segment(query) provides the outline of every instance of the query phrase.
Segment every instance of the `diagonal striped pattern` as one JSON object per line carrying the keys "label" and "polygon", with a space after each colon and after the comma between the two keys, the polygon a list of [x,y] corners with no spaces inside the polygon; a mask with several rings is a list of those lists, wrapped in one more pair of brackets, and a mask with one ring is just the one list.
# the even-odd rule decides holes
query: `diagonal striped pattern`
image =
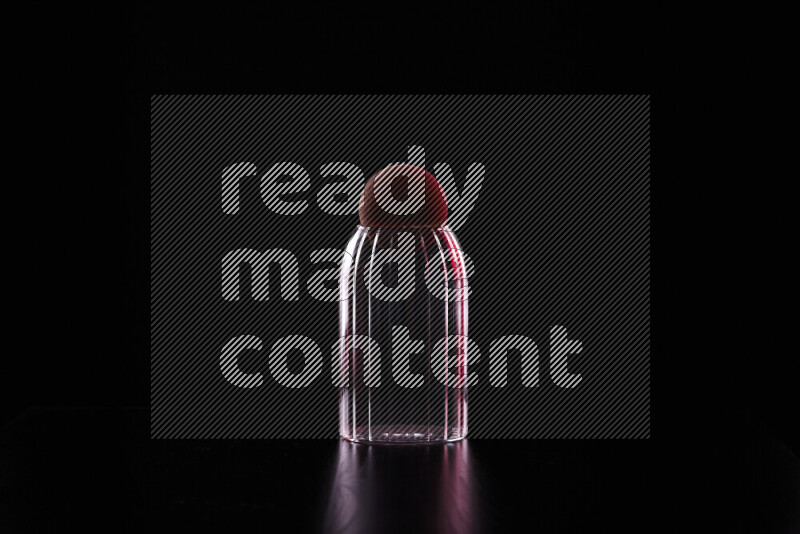
{"label": "diagonal striped pattern", "polygon": [[[151,98],[151,436],[158,438],[332,438],[338,435],[338,397],[330,347],[340,346],[335,271],[348,240],[358,224],[358,197],[364,182],[377,171],[397,161],[420,163],[440,179],[450,206],[448,221],[475,267],[469,278],[470,338],[480,350],[480,360],[470,363],[469,418],[471,438],[650,438],[650,153],[648,96],[449,96],[206,96],[178,95]],[[381,383],[392,380],[386,343],[381,348]]]}

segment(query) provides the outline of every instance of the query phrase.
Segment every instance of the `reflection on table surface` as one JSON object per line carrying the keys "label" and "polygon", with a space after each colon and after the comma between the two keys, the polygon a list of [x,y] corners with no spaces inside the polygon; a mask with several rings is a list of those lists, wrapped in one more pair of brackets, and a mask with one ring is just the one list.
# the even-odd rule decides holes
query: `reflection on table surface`
{"label": "reflection on table surface", "polygon": [[375,445],[357,444],[340,440],[324,518],[324,532],[433,532],[470,533],[482,531],[483,511],[478,496],[478,480],[468,440],[453,443],[433,445]]}

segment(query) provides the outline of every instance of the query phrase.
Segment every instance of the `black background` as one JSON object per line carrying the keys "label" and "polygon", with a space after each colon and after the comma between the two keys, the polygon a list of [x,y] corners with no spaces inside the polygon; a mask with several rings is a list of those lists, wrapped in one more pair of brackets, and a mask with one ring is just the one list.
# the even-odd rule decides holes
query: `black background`
{"label": "black background", "polygon": [[[648,531],[675,518],[684,526],[700,520],[720,531],[788,532],[797,527],[797,444],[791,365],[791,325],[781,321],[789,306],[779,265],[786,257],[768,241],[781,226],[770,200],[784,193],[772,155],[788,148],[766,132],[780,121],[777,99],[760,101],[757,111],[740,111],[748,96],[730,104],[724,92],[748,83],[746,69],[763,60],[759,53],[724,57],[724,49],[675,57],[684,35],[666,14],[564,4],[527,13],[456,5],[437,8],[402,5],[387,10],[346,8],[332,4],[240,8],[221,3],[178,7],[131,5],[94,8],[33,3],[13,23],[9,91],[6,258],[8,294],[4,385],[3,421],[17,420],[3,429],[2,518],[19,531],[55,531],[101,521],[119,531],[161,531],[174,524],[215,528],[238,502],[223,499],[237,479],[226,476],[224,458],[281,458],[271,476],[247,480],[240,488],[263,488],[267,478],[281,485],[266,492],[263,500],[302,531],[322,503],[299,498],[325,483],[314,478],[320,465],[306,457],[332,458],[336,442],[326,452],[301,450],[312,445],[287,442],[202,444],[147,441],[148,371],[148,103],[154,93],[323,93],[327,92],[552,93],[652,93],[654,232],[657,244],[655,368],[658,395],[653,412],[657,424],[653,440],[637,442],[476,442],[476,457],[484,446],[483,473],[490,481],[487,507],[506,524],[518,523],[553,531],[611,531],[629,525]],[[716,73],[738,72],[734,86],[703,88],[701,72]],[[747,149],[722,143],[724,129],[747,140]],[[191,490],[207,496],[188,509],[177,506]],[[254,513],[251,526],[268,529],[269,514]],[[556,480],[569,481],[559,493],[547,492]],[[46,416],[29,407],[60,407]],[[532,465],[554,465],[546,477]],[[538,475],[544,486],[526,487]]]}

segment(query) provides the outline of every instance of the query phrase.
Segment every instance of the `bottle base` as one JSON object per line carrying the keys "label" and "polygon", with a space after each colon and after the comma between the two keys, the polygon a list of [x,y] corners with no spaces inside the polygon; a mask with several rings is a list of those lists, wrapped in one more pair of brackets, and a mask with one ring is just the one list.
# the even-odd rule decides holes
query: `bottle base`
{"label": "bottle base", "polygon": [[370,427],[357,427],[354,434],[340,433],[341,438],[354,443],[379,444],[429,444],[454,442],[464,439],[467,433],[455,433],[452,429],[447,433],[443,427],[418,425],[414,426],[406,425],[377,425]]}

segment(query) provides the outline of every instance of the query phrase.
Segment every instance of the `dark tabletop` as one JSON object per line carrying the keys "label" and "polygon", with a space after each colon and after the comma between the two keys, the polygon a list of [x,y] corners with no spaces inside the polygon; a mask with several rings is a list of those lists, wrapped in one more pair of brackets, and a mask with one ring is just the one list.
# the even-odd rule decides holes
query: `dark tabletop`
{"label": "dark tabletop", "polygon": [[[656,453],[652,441],[467,440],[447,445],[411,446],[369,446],[333,440],[266,440],[234,441],[150,440],[147,410],[31,410],[2,430],[1,512],[4,532],[66,532],[97,523],[108,532],[204,532],[221,531],[292,532],[588,532],[649,531],[698,505],[688,482],[676,491],[654,481],[654,474],[669,461]],[[721,531],[792,532],[797,526],[797,457],[778,443],[751,448],[738,462],[727,456],[731,477],[711,466],[708,490],[723,499],[700,504]]]}

